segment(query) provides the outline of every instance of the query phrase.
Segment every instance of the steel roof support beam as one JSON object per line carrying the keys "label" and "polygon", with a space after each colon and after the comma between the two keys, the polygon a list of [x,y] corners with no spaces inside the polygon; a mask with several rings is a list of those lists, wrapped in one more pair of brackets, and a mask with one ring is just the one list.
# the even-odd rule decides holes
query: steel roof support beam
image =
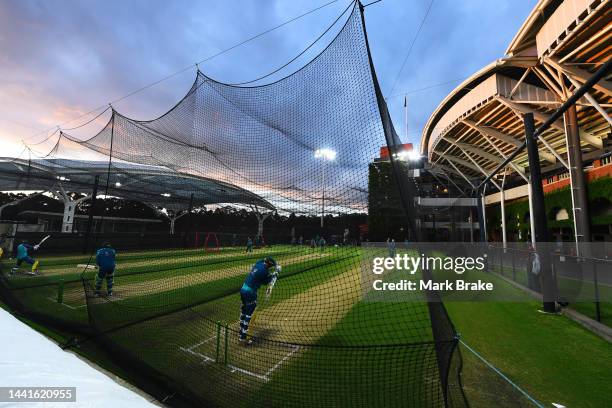
{"label": "steel roof support beam", "polygon": [[[582,69],[575,66],[566,65],[558,63],[558,58],[554,57],[547,57],[545,61],[556,68],[564,72],[565,74],[570,75],[581,83],[584,83],[593,75],[587,71]],[[612,82],[602,78],[599,82],[593,85],[593,88],[608,95],[608,96],[612,96]]]}
{"label": "steel roof support beam", "polygon": [[[488,174],[466,151],[460,148],[459,148],[462,152],[477,168],[486,178]],[[502,190],[495,180],[491,179],[490,182],[501,192]]]}
{"label": "steel roof support beam", "polygon": [[[515,112],[516,116],[520,118],[522,113],[522,115],[529,113],[533,113],[535,118],[542,122],[546,122],[550,117],[550,115],[535,111],[533,111],[525,107],[508,100],[502,97],[496,97],[503,103]],[[562,157],[549,143],[545,141],[543,137],[539,137],[539,139],[542,143],[553,155],[540,151],[540,156],[545,160],[552,163],[555,163],[555,158],[561,162],[567,168],[568,166],[566,161]],[[556,119],[551,125],[551,126],[563,131],[565,130],[562,121]]]}
{"label": "steel roof support beam", "polygon": [[[608,114],[600,105],[592,95],[591,95],[587,92],[584,96],[591,104],[602,116],[611,126],[612,124],[612,119]],[[567,79],[577,88],[579,88],[580,84],[574,79],[570,76],[566,75]]]}
{"label": "steel roof support beam", "polygon": [[67,233],[72,233],[74,226],[74,220],[76,209],[78,205],[86,200],[90,199],[89,195],[85,194],[85,196],[75,200],[72,199],[65,190],[62,184],[58,182],[57,185],[59,190],[56,194],[61,202],[62,201],[64,205],[64,209],[62,225],[62,232]]}
{"label": "steel roof support beam", "polygon": [[[506,98],[502,96],[496,96],[496,100],[497,99],[516,112],[517,111],[524,115],[528,113],[533,113],[535,119],[541,122],[546,122],[550,117],[550,115],[530,109]],[[558,119],[551,123],[551,126],[560,131],[564,131],[564,125],[562,120]]]}
{"label": "steel roof support beam", "polygon": [[[505,161],[507,157],[495,143],[488,136],[490,131],[495,129],[490,129],[475,125],[473,122],[468,121],[464,121],[464,123],[478,131],[483,137],[497,152]],[[528,182],[528,180],[525,174],[524,170],[514,163],[510,162],[509,164],[524,180]],[[506,135],[505,135],[500,132],[494,131],[506,137],[511,137]],[[517,146],[521,144],[517,142],[519,141],[513,140],[518,143]]]}
{"label": "steel roof support beam", "polygon": [[448,159],[449,159],[456,164],[458,164],[473,170],[476,172],[480,172],[480,170],[469,161],[463,159],[456,156],[448,155],[443,156]]}
{"label": "steel roof support beam", "polygon": [[501,132],[491,127],[481,126],[483,125],[478,125],[474,122],[466,119],[461,122],[472,128],[480,133],[496,139],[514,146],[520,146],[521,142],[517,139],[510,135]]}
{"label": "steel roof support beam", "polygon": [[[543,138],[539,138],[538,140],[542,142],[542,143],[549,151],[553,153],[553,156],[561,162],[564,166],[564,167],[568,168],[568,164],[567,163],[563,158],[556,150],[553,146],[552,146]],[[553,157],[552,157],[547,153],[540,151],[540,156],[544,157],[545,160],[551,162],[551,163],[555,163],[555,161]]]}
{"label": "steel roof support beam", "polygon": [[[454,182],[450,176],[450,174],[447,174],[445,170],[442,168],[441,167],[441,171],[446,177],[457,189],[460,193],[462,195],[464,195],[465,194],[461,188]],[[436,177],[435,174],[434,177]]]}
{"label": "steel roof support beam", "polygon": [[463,177],[473,189],[474,188],[476,187],[474,185],[467,176],[457,168],[457,167],[448,157],[444,156],[441,157],[446,160],[455,170],[455,171]]}
{"label": "steel roof support beam", "polygon": [[521,77],[508,96],[510,98],[514,97],[513,96],[519,88],[531,70],[531,67],[527,68]]}
{"label": "steel roof support beam", "polygon": [[471,152],[481,157],[498,164],[502,162],[501,158],[490,153],[476,146],[467,143],[455,141],[453,138],[447,137],[446,140],[452,143],[458,147],[458,148],[466,150]]}
{"label": "steel roof support beam", "polygon": [[[528,183],[528,179],[523,169],[519,166],[513,162],[510,162],[509,165]],[[486,135],[482,135],[487,141],[498,153],[505,161],[508,157],[500,150],[498,146],[496,146]],[[505,179],[505,173],[504,175],[504,181]]]}

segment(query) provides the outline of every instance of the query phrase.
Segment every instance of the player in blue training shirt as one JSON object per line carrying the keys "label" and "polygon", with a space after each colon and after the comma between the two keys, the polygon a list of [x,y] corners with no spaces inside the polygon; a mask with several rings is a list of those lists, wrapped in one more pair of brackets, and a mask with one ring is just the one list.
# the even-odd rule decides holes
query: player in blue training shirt
{"label": "player in blue training shirt", "polygon": [[246,252],[248,253],[252,253],[253,251],[253,240],[249,237],[248,236],[246,247]]}
{"label": "player in blue training shirt", "polygon": [[96,276],[95,287],[95,293],[98,297],[100,295],[103,282],[106,278],[107,290],[108,297],[112,297],[112,292],[115,268],[116,266],[116,252],[109,242],[104,243],[102,248],[98,249],[96,253],[96,263],[99,269],[99,270]]}
{"label": "player in blue training shirt", "polygon": [[[281,268],[272,257],[267,257],[255,263],[255,264],[250,272],[247,276],[240,291],[240,294],[242,303],[240,321],[240,331],[239,340],[247,345],[253,342],[247,338],[248,327],[256,307],[257,295],[258,289],[263,285],[268,285],[266,292],[266,298],[269,297],[280,272]],[[274,272],[270,271],[274,266]]]}
{"label": "player in blue training shirt", "polygon": [[39,262],[35,260],[30,254],[31,250],[38,250],[38,245],[33,246],[26,241],[22,241],[17,247],[16,266],[12,268],[11,273],[13,274],[19,270],[19,268],[23,262],[32,265],[31,272],[33,274],[37,273],[38,267]]}

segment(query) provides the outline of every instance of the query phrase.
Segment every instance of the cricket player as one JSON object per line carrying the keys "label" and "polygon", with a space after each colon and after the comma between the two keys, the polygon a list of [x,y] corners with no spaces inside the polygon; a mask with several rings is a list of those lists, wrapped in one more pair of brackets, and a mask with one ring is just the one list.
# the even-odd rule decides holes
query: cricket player
{"label": "cricket player", "polygon": [[32,265],[31,270],[32,273],[37,273],[38,269],[39,262],[34,259],[30,254],[30,250],[38,250],[38,245],[33,246],[26,241],[22,241],[18,247],[17,246],[16,266],[11,269],[11,275],[18,271],[22,263],[25,262],[28,264]]}
{"label": "cricket player", "polygon": [[322,236],[321,236],[318,242],[318,246],[320,247],[320,251],[323,253],[326,245],[326,241],[324,237]]}
{"label": "cricket player", "polygon": [[394,239],[390,238],[388,238],[387,243],[388,253],[390,258],[395,258],[396,254],[396,244]]}
{"label": "cricket player", "polygon": [[112,289],[113,289],[114,275],[116,264],[116,252],[109,242],[105,242],[102,247],[97,250],[96,255],[96,263],[99,269],[99,270],[96,276],[95,285],[95,292],[96,296],[100,296],[104,278],[106,281],[107,289],[107,293],[110,298],[113,294]]}
{"label": "cricket player", "polygon": [[248,253],[252,253],[253,251],[253,241],[250,236],[247,240],[246,251]]}
{"label": "cricket player", "polygon": [[[268,285],[266,292],[266,298],[269,297],[275,284],[282,267],[271,257],[267,257],[257,262],[256,262],[246,278],[240,291],[241,301],[242,301],[240,321],[240,328],[239,341],[247,345],[251,344],[252,340],[247,338],[248,328],[257,304],[257,291],[263,285]],[[272,273],[271,268],[275,268]]]}

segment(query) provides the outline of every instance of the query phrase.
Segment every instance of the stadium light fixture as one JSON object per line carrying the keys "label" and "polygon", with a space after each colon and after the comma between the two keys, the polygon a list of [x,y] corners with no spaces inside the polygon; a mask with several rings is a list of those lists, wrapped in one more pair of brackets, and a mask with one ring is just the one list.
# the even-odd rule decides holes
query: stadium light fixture
{"label": "stadium light fixture", "polygon": [[168,193],[162,193],[161,195],[165,197],[169,197],[172,195]]}
{"label": "stadium light fixture", "polygon": [[337,153],[335,150],[327,148],[323,148],[321,149],[317,149],[315,152],[315,158],[324,158],[322,159],[327,160],[331,161],[335,160]]}
{"label": "stadium light fixture", "polygon": [[325,203],[325,161],[332,161],[336,159],[337,153],[335,150],[327,148],[323,148],[315,150],[315,158],[323,158],[322,173],[322,208],[320,224],[322,230],[324,227]]}
{"label": "stadium light fixture", "polygon": [[121,183],[117,181],[115,184],[115,187],[121,187],[122,184]]}
{"label": "stadium light fixture", "polygon": [[403,150],[405,151],[398,152],[395,156],[398,160],[403,161],[408,161],[415,162],[420,160],[421,158],[420,154],[417,151],[413,150]]}

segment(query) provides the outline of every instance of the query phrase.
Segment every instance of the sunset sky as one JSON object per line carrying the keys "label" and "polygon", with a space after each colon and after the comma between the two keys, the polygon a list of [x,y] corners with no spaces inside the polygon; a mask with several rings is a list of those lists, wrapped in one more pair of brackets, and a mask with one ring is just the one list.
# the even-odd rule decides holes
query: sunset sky
{"label": "sunset sky", "polygon": [[[51,148],[54,137],[43,143],[54,127],[71,128],[90,120],[104,109],[80,118],[85,113],[114,101],[261,32],[328,2],[324,0],[157,1],[153,0],[103,1],[46,1],[0,0],[0,139],[2,143],[2,156],[17,156],[23,151],[22,139],[43,154]],[[421,129],[436,106],[461,80],[492,61],[503,56],[504,50],[534,5],[536,0],[435,0],[399,78],[398,73],[409,47],[430,4],[430,0],[385,0],[366,8],[366,22],[375,68],[397,129],[404,139],[403,94],[408,92],[409,126],[408,142],[419,144]],[[200,65],[201,71],[218,80],[231,83],[247,81],[276,69],[311,43],[349,4],[350,0],[340,0],[322,9]],[[188,68],[180,74],[113,104],[118,111],[137,119],[151,119],[168,110],[185,94],[195,77],[195,68]],[[107,118],[103,115],[98,121],[72,132],[82,138],[92,135]],[[287,72],[296,69],[326,44],[322,42]]]}

